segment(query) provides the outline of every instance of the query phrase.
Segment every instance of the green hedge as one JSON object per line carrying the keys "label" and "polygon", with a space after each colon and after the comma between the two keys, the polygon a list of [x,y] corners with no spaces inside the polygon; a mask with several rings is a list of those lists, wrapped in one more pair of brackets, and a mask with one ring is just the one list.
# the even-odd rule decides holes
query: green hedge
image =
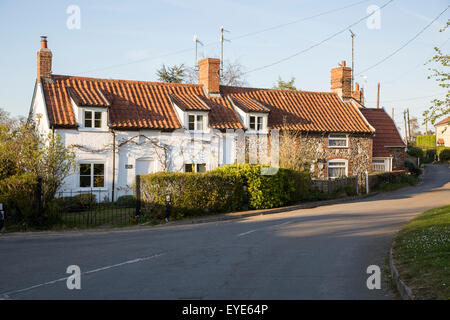
{"label": "green hedge", "polygon": [[[280,168],[274,175],[264,175],[260,172],[269,166],[243,164],[245,165],[237,165],[223,166],[207,173],[177,173],[161,172],[141,176],[141,196],[142,202],[141,209],[142,213],[152,218],[162,219],[165,214],[166,192],[171,194],[171,218],[176,219],[191,216],[203,215],[241,210],[247,199],[249,209],[262,209],[282,206],[290,204],[306,199],[310,196],[310,178],[308,174]],[[248,193],[243,192],[245,186]]]}
{"label": "green hedge", "polygon": [[419,135],[418,137],[417,135],[417,140],[416,142],[417,146],[422,147],[435,147],[436,145],[436,135]]}
{"label": "green hedge", "polygon": [[153,218],[163,218],[165,214],[165,210],[166,192],[170,193],[171,197],[171,218],[177,219],[189,216],[203,215],[211,213],[216,213],[234,211],[240,210],[242,206],[243,195],[242,191],[243,187],[243,182],[240,177],[219,172],[193,173],[186,173],[158,172],[160,173],[149,174],[141,176],[141,198],[142,202],[141,209],[142,213]]}
{"label": "green hedge", "polygon": [[287,169],[281,168],[273,175],[265,175],[261,174],[261,170],[265,170],[269,166],[259,165],[241,164],[243,165],[232,165],[220,167],[216,170],[239,176],[248,188],[248,200],[249,208],[256,209],[264,209],[278,207],[294,203],[308,198],[310,193],[310,178],[309,174]]}

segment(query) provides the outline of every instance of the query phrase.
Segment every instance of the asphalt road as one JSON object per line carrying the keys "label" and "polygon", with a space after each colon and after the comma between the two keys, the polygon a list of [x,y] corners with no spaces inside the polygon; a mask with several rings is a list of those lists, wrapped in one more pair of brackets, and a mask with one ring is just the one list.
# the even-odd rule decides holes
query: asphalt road
{"label": "asphalt road", "polygon": [[[368,265],[382,266],[396,232],[405,223],[416,215],[430,208],[450,203],[450,169],[443,165],[427,166],[423,184],[353,202],[242,219],[190,225],[152,227],[129,230],[94,231],[0,236],[0,298],[7,299],[393,299],[387,285],[383,280],[381,289],[369,290],[366,285]],[[69,265],[79,265],[81,273],[81,290],[68,290],[66,284],[66,270]]]}

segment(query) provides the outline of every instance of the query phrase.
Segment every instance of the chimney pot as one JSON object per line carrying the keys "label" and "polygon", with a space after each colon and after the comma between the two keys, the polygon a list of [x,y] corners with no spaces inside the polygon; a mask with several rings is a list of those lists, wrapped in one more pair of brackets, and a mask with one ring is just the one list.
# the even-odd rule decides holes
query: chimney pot
{"label": "chimney pot", "polygon": [[39,82],[41,78],[51,78],[52,76],[52,53],[47,47],[47,37],[45,36],[41,36],[41,47],[38,51],[37,54],[37,81]]}
{"label": "chimney pot", "polygon": [[47,36],[41,36],[41,48],[47,48]]}

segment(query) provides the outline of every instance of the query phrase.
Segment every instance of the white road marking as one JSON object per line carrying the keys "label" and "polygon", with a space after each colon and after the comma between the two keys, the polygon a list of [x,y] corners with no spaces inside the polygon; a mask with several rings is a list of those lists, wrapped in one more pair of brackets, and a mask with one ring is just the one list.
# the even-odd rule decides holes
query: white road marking
{"label": "white road marking", "polygon": [[[144,261],[152,259],[160,256],[164,254],[165,253],[159,253],[151,256],[139,258],[112,265],[99,268],[80,273],[83,274],[91,274],[96,272],[103,271],[109,269],[114,268],[128,264],[130,264]],[[21,289],[7,292],[2,294],[0,294],[0,298],[1,297],[8,299],[9,299],[11,294],[15,294],[31,290],[37,288],[63,281],[65,281],[70,277],[66,277],[62,278],[50,281],[44,283]]]}
{"label": "white road marking", "polygon": [[238,234],[237,237],[240,237],[254,232],[260,229],[254,229],[256,230],[252,230],[242,233]]}
{"label": "white road marking", "polygon": [[273,225],[266,227],[252,230],[242,233],[238,234],[237,237],[239,237],[247,235],[260,230],[271,228],[284,225],[290,224],[293,221],[287,221],[280,224]]}

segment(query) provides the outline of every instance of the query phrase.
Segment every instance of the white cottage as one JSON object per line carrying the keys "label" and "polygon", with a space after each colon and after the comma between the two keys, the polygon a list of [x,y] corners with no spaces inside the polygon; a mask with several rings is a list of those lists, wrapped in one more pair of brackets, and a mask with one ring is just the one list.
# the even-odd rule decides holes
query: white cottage
{"label": "white cottage", "polygon": [[304,143],[310,150],[309,159],[312,163],[311,171],[314,176],[321,178],[335,178],[344,175],[360,174],[371,169],[374,127],[363,114],[363,90],[351,88],[351,69],[343,63],[331,71],[331,92],[317,92],[237,87],[220,85],[220,60],[210,58],[199,61],[199,78],[197,84],[182,84],[90,78],[64,75],[57,75],[52,72],[52,53],[47,47],[46,37],[42,37],[40,49],[37,54],[37,78],[29,116],[41,132],[59,134],[66,146],[74,148],[79,166],[77,171],[64,182],[63,191],[81,192],[93,190],[99,195],[98,199],[116,200],[119,196],[132,193],[131,187],[136,175],[159,171],[200,172],[211,170],[221,165],[246,162],[270,162],[275,156],[276,146],[272,140],[279,130],[291,130],[303,133],[299,143]]}

